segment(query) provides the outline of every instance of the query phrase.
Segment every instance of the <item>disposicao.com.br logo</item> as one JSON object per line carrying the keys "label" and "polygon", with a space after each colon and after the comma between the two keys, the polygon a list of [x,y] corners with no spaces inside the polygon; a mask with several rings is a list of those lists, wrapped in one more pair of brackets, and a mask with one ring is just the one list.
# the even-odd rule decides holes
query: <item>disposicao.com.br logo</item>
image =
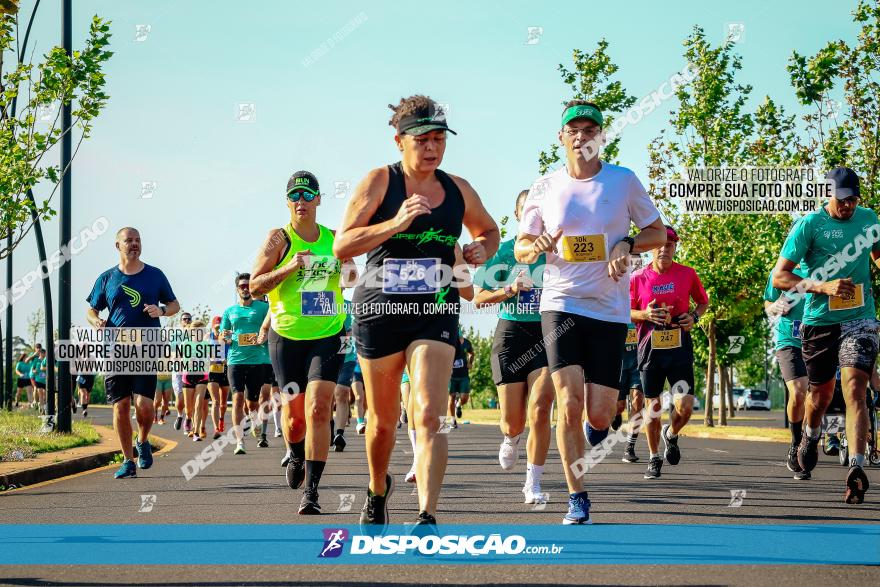
{"label": "disposicao.com.br logo", "polygon": [[[405,555],[409,554],[432,555],[510,556],[523,555],[555,555],[561,553],[564,547],[556,544],[533,546],[528,545],[525,537],[516,534],[504,536],[498,533],[490,534],[473,534],[415,535],[399,534],[377,535],[352,535],[348,554],[353,555]],[[324,529],[324,544],[319,558],[339,557],[343,550],[348,533],[343,529]]]}

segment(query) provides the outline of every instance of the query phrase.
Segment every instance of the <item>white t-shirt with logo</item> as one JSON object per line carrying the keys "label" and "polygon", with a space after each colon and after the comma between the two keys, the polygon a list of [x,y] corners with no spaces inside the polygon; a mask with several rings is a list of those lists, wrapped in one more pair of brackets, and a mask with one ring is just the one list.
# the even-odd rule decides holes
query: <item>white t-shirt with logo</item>
{"label": "white t-shirt with logo", "polygon": [[[659,213],[636,175],[629,169],[603,162],[600,171],[593,177],[582,180],[572,178],[565,167],[541,177],[532,186],[523,208],[520,232],[531,235],[554,234],[559,228],[563,230],[558,246],[558,254],[547,252],[547,265],[557,268],[557,277],[550,270],[545,275],[540,311],[562,311],[609,322],[630,323],[629,273],[616,282],[608,275],[607,260],[613,247],[629,234],[631,223],[642,229],[659,219]],[[593,262],[568,262],[563,257],[563,240],[574,243],[585,235],[590,235],[587,240],[596,243],[597,235],[605,235],[605,260]],[[584,246],[572,243],[571,247]]]}

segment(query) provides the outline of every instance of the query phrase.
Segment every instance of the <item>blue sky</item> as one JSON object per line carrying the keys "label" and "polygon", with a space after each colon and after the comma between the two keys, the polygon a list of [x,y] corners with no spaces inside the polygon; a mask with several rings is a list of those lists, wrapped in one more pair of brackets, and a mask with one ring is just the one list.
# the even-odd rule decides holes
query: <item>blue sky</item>
{"label": "blue sky", "polygon": [[[450,106],[448,121],[460,135],[450,138],[442,168],[470,180],[496,219],[510,213],[515,195],[537,177],[537,154],[555,140],[561,103],[570,96],[556,69],[560,63],[570,66],[572,49],[591,51],[604,36],[626,91],[640,99],[683,66],[681,41],[699,24],[711,40],[720,44],[730,23],[744,23],[741,81],[754,86],[752,106],[766,95],[793,109],[794,102],[785,67],[792,49],[809,55],[832,39],[854,40],[857,30],[849,15],[857,2],[780,1],[572,2],[537,3],[532,1],[396,3],[169,0],[76,0],[73,38],[80,45],[93,13],[112,20],[112,58],[107,68],[109,103],[75,161],[73,175],[73,234],[103,215],[112,228],[73,260],[73,318],[81,324],[86,307],[84,300],[97,275],[117,262],[112,233],[125,224],[141,229],[144,261],[164,269],[185,309],[208,304],[216,313],[235,301],[230,272],[250,269],[254,253],[269,229],[289,221],[283,193],[287,178],[299,168],[314,171],[325,194],[318,221],[335,228],[348,199],[334,197],[336,182],[356,184],[370,168],[396,161],[387,105],[413,93],[424,93]],[[623,132],[620,160],[646,182],[647,144],[666,125],[671,101]],[[60,10],[57,2],[43,2],[32,37],[39,55],[60,41]],[[24,335],[26,318],[43,303],[38,286],[15,304],[15,332]],[[15,253],[15,279],[37,266],[34,240],[30,235]],[[355,18],[362,21],[311,64],[302,61]],[[495,322],[487,317],[463,317],[463,325],[488,330]],[[256,117],[248,123],[237,120],[240,104],[254,104]],[[58,222],[45,225],[50,250],[57,247]],[[539,42],[527,45],[527,27],[543,27]],[[152,198],[142,198],[143,182],[156,182]],[[136,26],[149,25],[145,40],[136,41]],[[34,2],[22,0],[22,14],[29,14]],[[52,275],[53,293],[57,301],[57,276]],[[36,196],[43,199],[50,190],[40,187]]]}

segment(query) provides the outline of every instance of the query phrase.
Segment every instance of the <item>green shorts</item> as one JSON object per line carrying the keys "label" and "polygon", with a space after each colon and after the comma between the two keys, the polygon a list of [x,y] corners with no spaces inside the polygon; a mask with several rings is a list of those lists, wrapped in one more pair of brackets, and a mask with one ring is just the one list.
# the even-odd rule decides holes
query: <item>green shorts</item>
{"label": "green shorts", "polygon": [[172,390],[172,383],[171,379],[165,380],[158,379],[156,385],[156,391],[163,393],[170,393]]}
{"label": "green shorts", "polygon": [[451,378],[449,388],[449,394],[462,394],[469,393],[471,389],[470,385],[470,381],[469,377],[465,376],[466,377],[455,377]]}

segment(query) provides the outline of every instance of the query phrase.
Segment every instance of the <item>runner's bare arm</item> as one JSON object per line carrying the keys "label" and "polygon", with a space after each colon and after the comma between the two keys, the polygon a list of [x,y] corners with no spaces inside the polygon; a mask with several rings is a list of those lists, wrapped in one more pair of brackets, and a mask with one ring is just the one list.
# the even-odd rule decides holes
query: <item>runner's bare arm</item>
{"label": "runner's bare arm", "polygon": [[639,253],[646,252],[661,246],[666,242],[666,229],[661,219],[659,218],[645,227],[641,228],[639,232],[633,237],[634,243],[631,253]]}
{"label": "runner's bare arm", "polygon": [[273,270],[280,260],[285,248],[281,244],[285,241],[282,229],[273,229],[269,233],[258,255],[251,273],[250,284],[249,288],[252,296],[262,296],[275,288],[289,275],[302,265],[297,263],[298,256],[296,256],[283,266]]}
{"label": "runner's bare arm", "polygon": [[267,312],[259,331],[256,341],[257,344],[263,344],[267,340],[270,327],[271,319],[271,312]]}
{"label": "runner's bare arm", "polygon": [[792,272],[798,263],[780,256],[773,270],[772,286],[777,289],[785,291],[796,290],[805,293],[814,293],[838,296],[849,296],[854,294],[855,286],[850,278],[840,279],[824,282],[808,278],[801,278]]}
{"label": "runner's bare arm", "polygon": [[[105,326],[106,321],[100,318],[99,313],[95,308],[90,307],[87,311],[87,320],[93,327],[97,328],[101,328]],[[35,357],[37,353],[34,353],[29,359],[29,361]]]}
{"label": "runner's bare arm", "polygon": [[450,174],[450,176],[460,189],[464,200],[465,210],[462,223],[466,227],[473,238],[472,242],[464,247],[463,252],[465,260],[471,264],[478,265],[484,263],[496,253],[500,242],[500,233],[496,223],[485,208],[479,196],[470,184],[462,178]]}
{"label": "runner's bare arm", "polygon": [[346,208],[343,219],[333,245],[334,255],[338,258],[352,258],[368,252],[392,236],[406,229],[418,213],[430,213],[424,196],[412,196],[404,202],[396,216],[374,225],[369,225],[370,219],[379,207],[388,188],[389,174],[387,167],[372,169],[356,187],[351,199]]}
{"label": "runner's bare arm", "polygon": [[[343,289],[354,287],[357,281],[359,275],[358,274],[357,267],[352,258],[348,258],[340,259],[341,266],[340,271],[341,275],[340,286]],[[337,231],[331,230],[335,240]]]}

